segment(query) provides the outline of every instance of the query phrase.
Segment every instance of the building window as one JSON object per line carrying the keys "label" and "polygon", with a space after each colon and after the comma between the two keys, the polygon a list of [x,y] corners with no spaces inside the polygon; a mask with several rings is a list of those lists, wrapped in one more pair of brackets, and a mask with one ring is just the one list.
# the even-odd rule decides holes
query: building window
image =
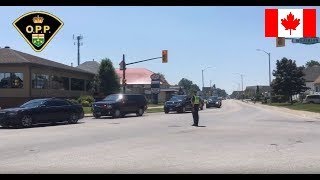
{"label": "building window", "polygon": [[71,90],[76,91],[84,91],[85,84],[85,80],[81,79],[71,78]]}
{"label": "building window", "polygon": [[8,73],[4,73],[0,72],[0,88],[23,88],[23,73],[11,73],[13,72]]}
{"label": "building window", "polygon": [[86,91],[90,92],[93,88],[93,81],[87,80],[86,81]]}
{"label": "building window", "polygon": [[32,74],[32,88],[39,89],[48,89],[49,87],[49,77],[48,75],[40,74]]}
{"label": "building window", "polygon": [[65,77],[54,76],[50,76],[50,84],[52,89],[65,90],[69,90],[69,78]]}

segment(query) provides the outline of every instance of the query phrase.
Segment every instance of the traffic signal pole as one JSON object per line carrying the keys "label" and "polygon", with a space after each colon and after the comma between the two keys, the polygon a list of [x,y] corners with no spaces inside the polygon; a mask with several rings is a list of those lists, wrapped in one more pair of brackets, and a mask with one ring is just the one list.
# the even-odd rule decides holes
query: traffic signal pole
{"label": "traffic signal pole", "polygon": [[123,93],[125,93],[126,89],[126,79],[125,75],[126,67],[125,59],[125,55],[123,53],[123,76],[122,81],[123,89]]}
{"label": "traffic signal pole", "polygon": [[126,75],[125,77],[126,66],[129,65],[135,64],[143,62],[150,61],[158,59],[162,59],[163,61],[163,63],[167,63],[167,50],[163,50],[162,52],[162,56],[161,57],[157,57],[143,60],[130,63],[126,63],[125,60],[125,56],[123,53],[123,61],[122,59],[123,67],[123,74],[122,83],[123,89],[123,93],[125,93],[126,89]]}

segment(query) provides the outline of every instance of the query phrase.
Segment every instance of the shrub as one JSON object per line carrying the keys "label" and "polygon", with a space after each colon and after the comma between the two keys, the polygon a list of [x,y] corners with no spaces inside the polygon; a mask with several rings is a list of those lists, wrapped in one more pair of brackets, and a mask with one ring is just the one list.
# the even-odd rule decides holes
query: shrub
{"label": "shrub", "polygon": [[81,103],[81,105],[83,101],[87,101],[90,105],[91,104],[95,101],[93,97],[91,96],[82,96],[78,98],[78,103]]}
{"label": "shrub", "polygon": [[91,103],[85,100],[84,99],[81,103],[83,107],[90,107],[91,105]]}

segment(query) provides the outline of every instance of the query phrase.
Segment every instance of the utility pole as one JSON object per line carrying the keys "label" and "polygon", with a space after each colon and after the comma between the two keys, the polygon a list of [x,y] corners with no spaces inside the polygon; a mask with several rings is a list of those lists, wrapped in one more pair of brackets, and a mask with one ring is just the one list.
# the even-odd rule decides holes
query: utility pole
{"label": "utility pole", "polygon": [[[73,39],[77,41],[77,55],[78,65],[80,65],[80,46],[84,45],[82,44],[84,43],[80,42],[83,38],[83,36],[81,35],[76,36],[76,39],[74,35],[73,34]],[[74,42],[74,45],[76,45],[76,42]]]}
{"label": "utility pole", "polygon": [[126,70],[126,66],[139,63],[149,61],[158,59],[162,59],[162,63],[167,63],[168,61],[168,50],[162,50],[162,56],[160,57],[158,57],[147,59],[134,62],[128,63],[125,62],[125,56],[123,53],[123,58],[121,63],[120,64],[120,70],[124,71],[123,72],[122,84],[123,88],[123,93],[127,92],[126,91],[126,73],[125,75]]}
{"label": "utility pole", "polygon": [[211,68],[211,66],[209,66],[204,69],[202,69],[202,90],[203,92],[204,84],[204,76],[203,72],[207,69]]}
{"label": "utility pole", "polygon": [[[271,56],[270,58],[271,54],[270,52],[263,51],[265,50],[257,49],[257,51],[261,51],[268,55],[269,65],[269,85],[271,88],[271,64],[270,66]],[[272,95],[270,90],[269,94],[270,100],[270,105],[272,102]]]}
{"label": "utility pole", "polygon": [[123,75],[122,82],[123,90],[123,94],[125,94],[126,88],[126,79],[125,75],[126,67],[125,59],[125,55],[123,53],[123,63],[122,61],[123,65]]}

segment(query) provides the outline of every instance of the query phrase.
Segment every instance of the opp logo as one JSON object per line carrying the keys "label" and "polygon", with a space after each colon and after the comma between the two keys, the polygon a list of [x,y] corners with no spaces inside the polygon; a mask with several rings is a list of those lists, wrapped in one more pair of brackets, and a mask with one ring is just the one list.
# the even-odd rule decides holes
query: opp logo
{"label": "opp logo", "polygon": [[13,25],[32,48],[34,50],[37,52],[41,52],[47,45],[62,27],[63,23],[60,19],[53,15],[49,13],[41,11],[32,11],[34,12],[30,12],[23,15],[13,22]]}

